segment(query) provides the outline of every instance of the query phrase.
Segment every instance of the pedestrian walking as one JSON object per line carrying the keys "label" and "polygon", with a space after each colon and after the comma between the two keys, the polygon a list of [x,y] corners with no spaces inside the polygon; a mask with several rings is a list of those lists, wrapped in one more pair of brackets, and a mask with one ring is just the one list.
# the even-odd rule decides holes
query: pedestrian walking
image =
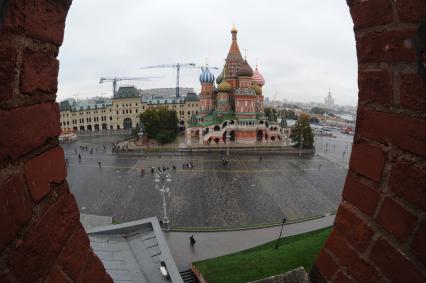
{"label": "pedestrian walking", "polygon": [[262,156],[259,156],[259,162],[263,161],[262,160]]}
{"label": "pedestrian walking", "polygon": [[195,240],[193,235],[191,235],[190,238],[190,246],[193,247],[195,245],[196,241],[197,240]]}
{"label": "pedestrian walking", "polygon": [[101,168],[101,162],[99,160],[98,163],[99,168]]}
{"label": "pedestrian walking", "polygon": [[151,167],[151,174],[154,174],[154,167]]}
{"label": "pedestrian walking", "polygon": [[173,165],[173,170],[176,171],[176,167],[177,166]]}
{"label": "pedestrian walking", "polygon": [[79,161],[81,161],[81,155],[79,153],[78,156]]}
{"label": "pedestrian walking", "polygon": [[67,167],[69,163],[67,158],[65,160],[66,162]]}

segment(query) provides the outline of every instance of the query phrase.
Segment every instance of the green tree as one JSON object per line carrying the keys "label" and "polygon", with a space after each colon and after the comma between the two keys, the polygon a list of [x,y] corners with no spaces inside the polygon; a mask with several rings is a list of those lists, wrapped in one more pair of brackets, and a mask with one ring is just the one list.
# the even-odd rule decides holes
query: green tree
{"label": "green tree", "polygon": [[277,122],[278,114],[277,116],[277,111],[276,109],[271,107],[268,107],[264,109],[265,115],[268,119],[269,122]]}
{"label": "green tree", "polygon": [[297,116],[295,112],[296,111],[294,111],[290,109],[286,110],[288,109],[285,110],[285,114],[287,118],[287,119],[296,120],[297,120]]}
{"label": "green tree", "polygon": [[303,142],[302,147],[305,148],[311,148],[313,147],[314,137],[312,129],[309,124],[309,116],[305,114],[300,114],[300,115],[294,126],[291,129],[290,140],[291,138],[292,142],[296,144],[296,146],[300,146],[303,136]]}
{"label": "green tree", "polygon": [[141,120],[145,127],[145,132],[148,136],[157,140],[162,144],[168,143],[173,141],[177,138],[179,128],[178,123],[177,115],[175,110],[169,110],[163,106],[158,108],[152,108],[147,110],[140,115]]}

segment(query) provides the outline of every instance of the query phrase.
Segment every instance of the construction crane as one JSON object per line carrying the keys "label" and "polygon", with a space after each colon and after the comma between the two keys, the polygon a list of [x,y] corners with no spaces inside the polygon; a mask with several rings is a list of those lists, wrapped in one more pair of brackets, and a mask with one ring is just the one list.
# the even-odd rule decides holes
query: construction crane
{"label": "construction crane", "polygon": [[[141,69],[160,68],[176,68],[177,73],[176,80],[176,96],[177,98],[180,96],[179,91],[180,70],[180,68],[201,68],[201,66],[198,66],[194,63],[177,63],[173,64],[162,64],[158,65],[148,66],[141,67]],[[216,67],[209,67],[212,69],[219,69]]]}
{"label": "construction crane", "polygon": [[158,78],[156,77],[101,77],[99,81],[100,85],[101,84],[105,82],[112,82],[113,89],[113,93],[114,97],[117,91],[117,82],[122,81],[128,81],[135,80],[148,81],[152,78]]}

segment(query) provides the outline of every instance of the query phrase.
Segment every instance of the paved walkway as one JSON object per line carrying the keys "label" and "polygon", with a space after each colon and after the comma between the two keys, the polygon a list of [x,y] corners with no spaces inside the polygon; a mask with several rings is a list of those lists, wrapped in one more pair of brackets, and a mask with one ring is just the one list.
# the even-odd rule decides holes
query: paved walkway
{"label": "paved walkway", "polygon": [[[280,232],[281,226],[256,229],[219,232],[198,232],[194,233],[182,232],[165,232],[165,238],[169,246],[170,250],[179,270],[184,270],[189,269],[192,262],[229,254],[254,247],[271,241],[277,239]],[[335,215],[329,215],[320,218],[303,222],[285,225],[283,232],[283,237],[295,235],[315,230],[333,225],[334,221]],[[192,234],[196,240],[196,244],[192,249],[189,244],[189,238]]]}

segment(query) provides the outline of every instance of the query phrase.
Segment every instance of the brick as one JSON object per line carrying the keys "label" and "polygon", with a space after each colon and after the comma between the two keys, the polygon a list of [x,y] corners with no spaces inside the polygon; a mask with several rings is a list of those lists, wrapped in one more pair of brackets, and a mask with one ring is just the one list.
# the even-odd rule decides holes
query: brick
{"label": "brick", "polygon": [[14,94],[14,87],[15,79],[17,75],[17,70],[16,66],[17,56],[16,49],[11,47],[7,47],[3,46],[0,41],[0,81],[2,82],[0,85],[0,102],[5,101],[12,97]]}
{"label": "brick", "polygon": [[424,221],[423,221],[416,233],[411,244],[411,248],[414,255],[421,261],[424,266],[426,266],[426,222]]}
{"label": "brick", "polygon": [[357,251],[362,252],[368,247],[373,236],[374,232],[363,220],[356,215],[349,209],[349,205],[345,202],[342,202],[338,210],[335,221],[334,226],[345,238],[348,243]]}
{"label": "brick", "polygon": [[79,222],[79,211],[74,198],[70,193],[62,196],[43,213],[35,224],[27,233],[15,250],[10,253],[6,258],[6,262],[8,267],[21,282],[35,282],[42,278],[46,278],[69,237],[76,228]]}
{"label": "brick", "polygon": [[385,155],[382,149],[376,146],[371,145],[366,143],[354,143],[353,145],[351,157],[350,162],[350,169],[355,171],[360,174],[373,180],[379,182],[381,178],[385,162]]}
{"label": "brick", "polygon": [[68,242],[63,251],[60,258],[59,257],[58,263],[62,268],[62,269],[72,280],[77,281],[77,280],[82,269],[86,258],[90,250],[90,244],[89,239],[84,229],[80,224],[72,238]]}
{"label": "brick", "polygon": [[52,55],[40,52],[34,52],[28,48],[24,50],[22,72],[20,80],[21,84],[20,88],[22,93],[27,94],[54,94],[57,90],[57,79],[59,68],[59,61]]}
{"label": "brick", "polygon": [[31,106],[18,108],[8,111],[0,111],[0,133],[2,133],[0,140],[0,162],[6,159],[14,160],[26,153],[44,144],[49,139],[58,137],[60,132],[59,119],[59,109],[57,103],[44,103]]}
{"label": "brick", "polygon": [[374,212],[378,202],[380,198],[380,193],[364,184],[361,183],[348,173],[342,195],[343,200],[348,201],[359,209],[363,212],[371,216]]}
{"label": "brick", "polygon": [[376,243],[370,255],[371,259],[383,272],[385,276],[389,278],[391,282],[399,282],[403,283],[408,282],[425,282],[426,278],[422,276],[422,275],[416,268],[409,260],[402,251],[396,249],[392,246],[385,240],[381,237]]}
{"label": "brick", "polygon": [[384,201],[377,217],[377,223],[390,233],[396,237],[400,242],[402,242],[408,239],[416,225],[417,220],[416,216],[412,214],[407,210],[390,198],[386,197]]}
{"label": "brick", "polygon": [[315,264],[317,271],[319,271],[322,276],[327,280],[331,280],[331,279],[334,275],[338,269],[337,265],[331,257],[322,249],[316,259]]}
{"label": "brick", "polygon": [[412,38],[415,33],[415,29],[405,29],[403,30],[394,30],[379,32],[368,33],[362,37],[357,37],[357,51],[358,63],[379,63],[383,62],[388,63],[396,63],[400,62],[411,63],[415,63],[415,51],[414,46],[411,41]]}
{"label": "brick", "polygon": [[424,0],[412,0],[408,1],[395,1],[396,3],[396,7],[400,22],[403,23],[413,23],[417,24],[421,21],[420,20],[425,18],[426,16],[426,5]]}
{"label": "brick", "polygon": [[366,283],[373,283],[382,282],[379,277],[375,269],[365,261],[359,257],[358,253],[349,247],[346,242],[344,237],[336,230],[333,230],[326,242],[326,248],[337,257],[340,264],[346,268],[346,273],[352,276],[356,281]]}
{"label": "brick", "polygon": [[406,108],[413,110],[426,111],[426,84],[418,74],[401,74],[400,98],[400,105]]}
{"label": "brick", "polygon": [[393,76],[391,71],[378,69],[374,69],[372,70],[359,70],[358,75],[359,97],[359,102],[364,102],[368,101],[379,102],[385,104],[391,104],[393,97],[393,88],[392,90]]}
{"label": "brick", "polygon": [[412,165],[409,162],[399,161],[393,165],[388,183],[388,187],[395,193],[420,208],[424,211],[426,211],[426,169],[418,166]]}
{"label": "brick", "polygon": [[69,282],[66,278],[64,274],[59,271],[59,270],[55,268],[51,273],[46,281],[46,283],[69,283]]}
{"label": "brick", "polygon": [[113,281],[111,277],[108,273],[105,272],[104,277],[102,282],[105,283],[113,283]]}
{"label": "brick", "polygon": [[52,0],[40,1],[16,0],[10,2],[9,6],[6,13],[2,28],[7,31],[22,33],[29,36],[43,41],[47,41],[60,46],[63,40],[65,21],[68,10],[72,1],[70,0],[62,0],[56,1]]}
{"label": "brick", "polygon": [[333,280],[332,283],[352,283],[355,281],[353,281],[341,272],[339,272]]}
{"label": "brick", "polygon": [[2,231],[0,234],[0,252],[5,248],[8,243],[15,239],[17,234],[21,228],[30,218],[32,214],[32,204],[31,200],[25,191],[26,187],[22,178],[18,175],[10,176],[10,177],[0,185],[0,230]]}
{"label": "brick", "polygon": [[55,183],[59,184],[66,178],[67,172],[64,157],[64,153],[62,147],[56,147],[26,162],[25,167],[25,177],[31,193],[31,195],[34,201],[38,201],[50,192],[50,184]]}
{"label": "brick", "polygon": [[426,131],[422,130],[426,128],[426,121],[401,115],[380,112],[361,107],[359,108],[357,120],[357,133],[362,137],[372,139],[382,143],[394,145],[405,151],[424,156],[426,156]]}
{"label": "brick", "polygon": [[82,275],[78,281],[83,283],[88,282],[86,283],[95,282],[101,282],[104,280],[105,270],[102,263],[96,255],[92,252],[91,252],[87,261]]}
{"label": "brick", "polygon": [[356,1],[348,2],[350,7],[350,11],[354,24],[354,30],[371,27],[379,25],[385,25],[393,22],[394,18],[392,8],[388,0],[379,0],[375,1]]}

